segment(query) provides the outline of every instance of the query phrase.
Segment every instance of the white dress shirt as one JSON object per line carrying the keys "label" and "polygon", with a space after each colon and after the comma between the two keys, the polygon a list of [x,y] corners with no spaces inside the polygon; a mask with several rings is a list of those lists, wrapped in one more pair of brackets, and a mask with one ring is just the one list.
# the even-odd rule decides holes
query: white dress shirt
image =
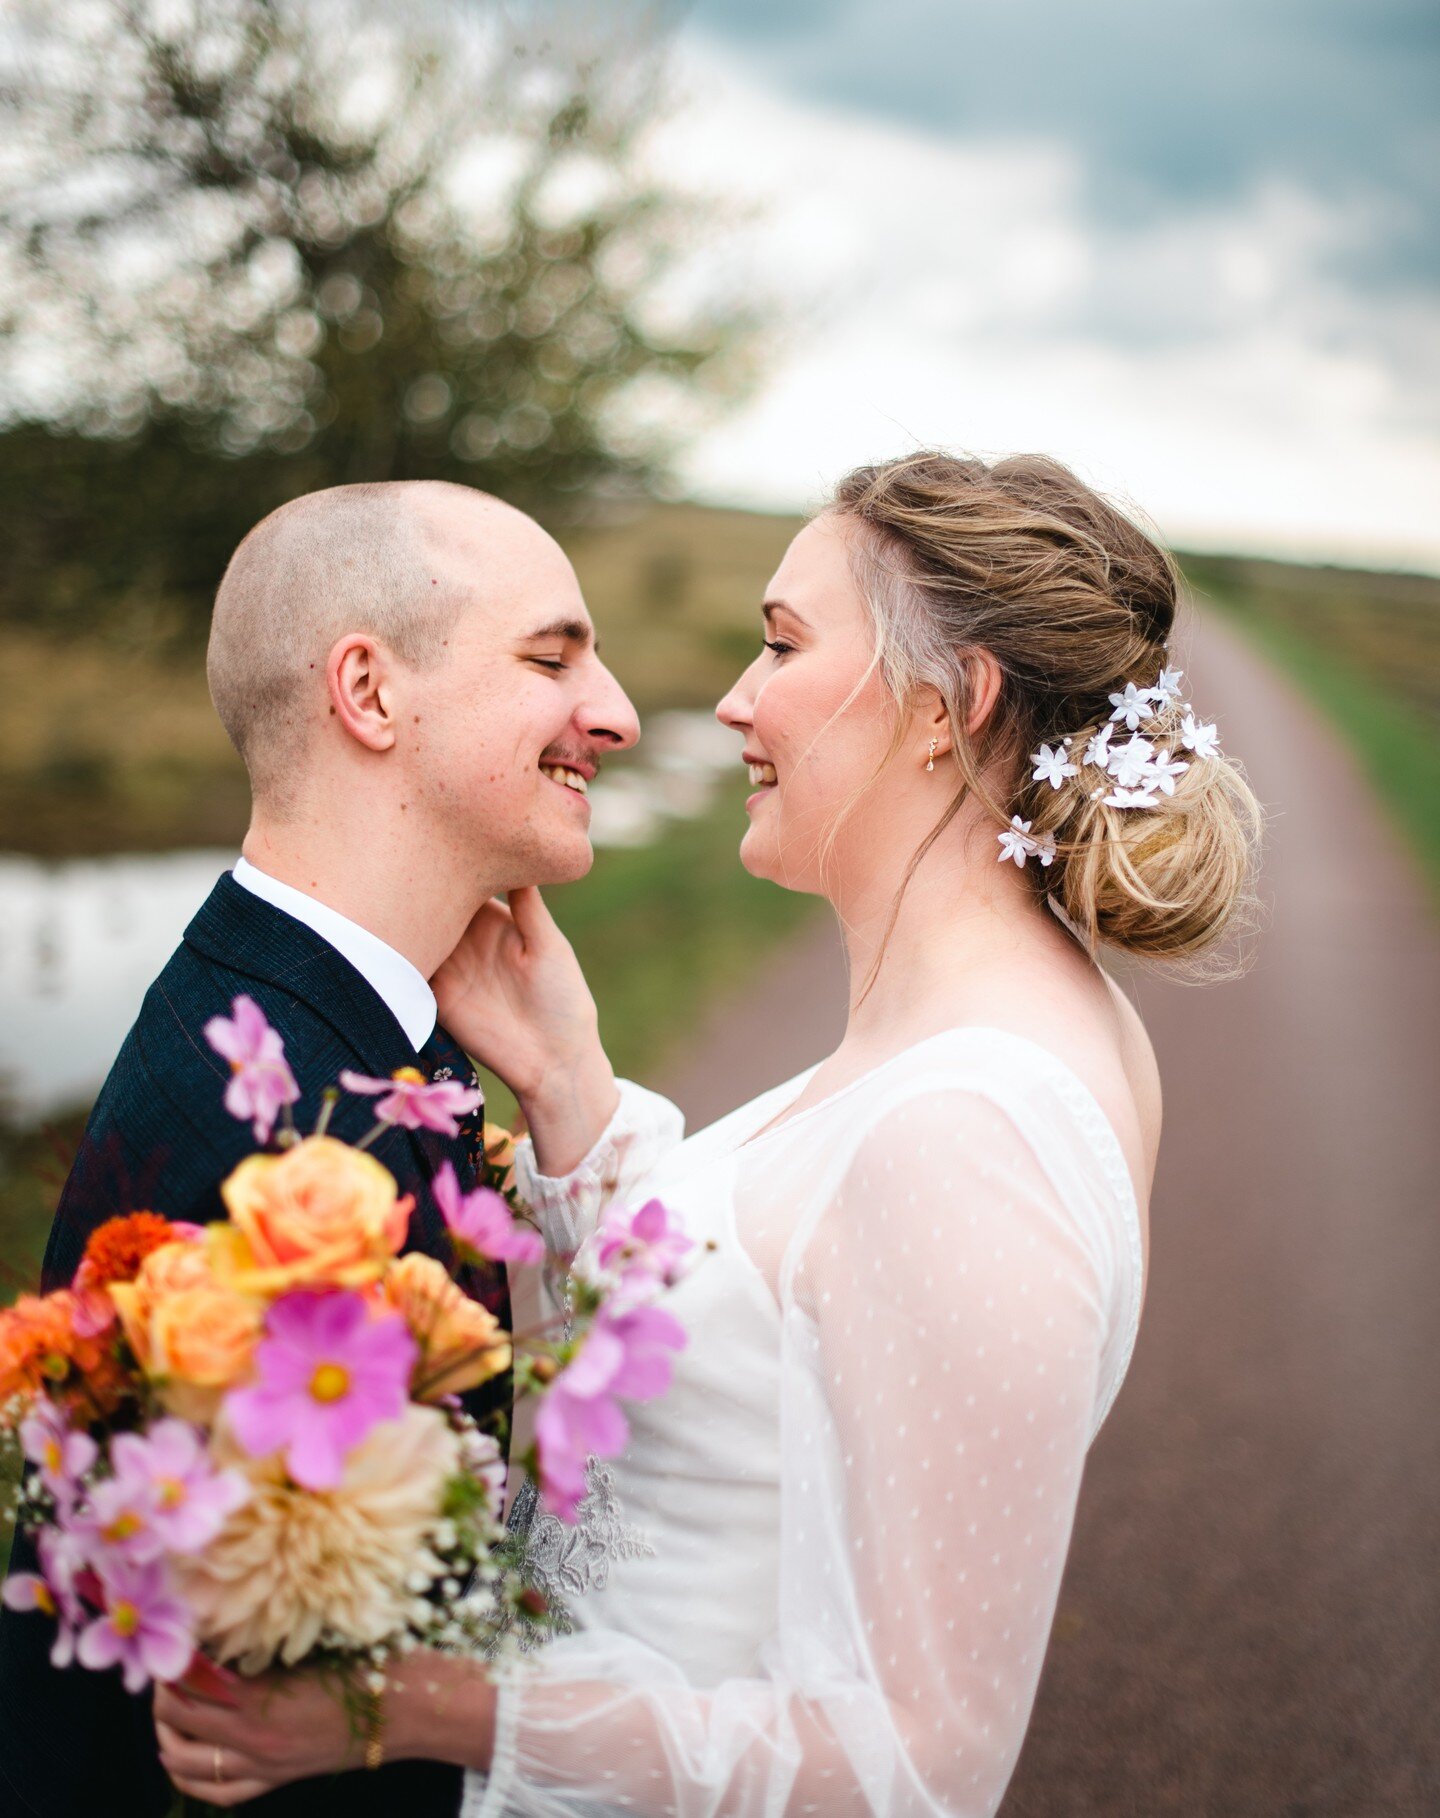
{"label": "white dress shirt", "polygon": [[313,897],[264,873],[242,856],[236,862],[232,875],[237,884],[308,926],[355,967],[384,1001],[417,1051],[431,1036],[437,1024],[437,1002],[428,982],[411,962],[376,935]]}

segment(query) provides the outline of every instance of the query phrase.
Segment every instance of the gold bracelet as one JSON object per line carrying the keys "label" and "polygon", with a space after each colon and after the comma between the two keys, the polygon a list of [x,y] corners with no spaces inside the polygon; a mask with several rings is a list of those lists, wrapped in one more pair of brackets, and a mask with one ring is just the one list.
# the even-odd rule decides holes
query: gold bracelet
{"label": "gold bracelet", "polygon": [[372,1771],[381,1767],[383,1760],[383,1705],[384,1687],[383,1679],[379,1690],[367,1689],[367,1731],[364,1749],[363,1769]]}

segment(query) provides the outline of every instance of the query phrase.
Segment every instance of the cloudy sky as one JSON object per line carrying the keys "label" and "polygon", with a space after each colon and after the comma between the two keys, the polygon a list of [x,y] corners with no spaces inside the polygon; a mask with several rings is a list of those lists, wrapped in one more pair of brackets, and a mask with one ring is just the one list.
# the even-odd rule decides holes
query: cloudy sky
{"label": "cloudy sky", "polygon": [[849,464],[933,441],[985,452],[1042,447],[1139,506],[1179,543],[1440,568],[1440,10],[1424,0],[982,0],[693,0],[678,37],[681,104],[663,142],[666,159],[685,179],[761,205],[739,264],[788,303],[795,326],[756,402],[703,440],[688,469],[692,487],[711,498],[783,507],[803,505]]}

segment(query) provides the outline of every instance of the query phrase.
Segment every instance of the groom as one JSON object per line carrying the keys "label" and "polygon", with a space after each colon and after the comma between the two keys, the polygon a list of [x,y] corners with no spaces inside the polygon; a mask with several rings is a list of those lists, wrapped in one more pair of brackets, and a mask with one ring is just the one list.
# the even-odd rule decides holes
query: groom
{"label": "groom", "polygon": [[[213,701],[249,772],[254,806],[241,861],[217,883],[149,993],[97,1102],[58,1209],[45,1257],[44,1288],[69,1282],[90,1233],[109,1216],[141,1207],[200,1222],[223,1214],[217,1186],[253,1145],[251,1131],[222,1109],[227,1066],[203,1041],[202,1026],[247,993],[280,1032],[303,1095],[296,1112],[305,1130],[343,1067],[382,1078],[406,1066],[469,1079],[469,1063],[439,1025],[429,982],[484,902],[507,888],[579,878],[591,864],[588,803],[572,782],[639,737],[633,707],[601,662],[574,570],[553,540],[521,512],[463,486],[417,482],[337,487],[298,499],[264,519],[235,552],[216,599],[207,663]],[[0,1621],[0,1810],[49,1818],[162,1818],[174,1796],[157,1758],[147,1699],[127,1697],[116,1675],[51,1668],[45,1618],[6,1611]],[[288,1787],[247,1807],[261,1815],[456,1818],[461,1774],[433,1763],[404,1763]],[[417,1202],[411,1244],[440,1255],[443,1233],[426,1185],[445,1158],[473,1177],[470,1142],[391,1128],[373,1150]],[[370,1124],[369,1104],[344,1103],[331,1129],[352,1141]],[[506,1311],[500,1273],[480,1289],[498,1315]],[[12,1567],[33,1569],[21,1538]]]}

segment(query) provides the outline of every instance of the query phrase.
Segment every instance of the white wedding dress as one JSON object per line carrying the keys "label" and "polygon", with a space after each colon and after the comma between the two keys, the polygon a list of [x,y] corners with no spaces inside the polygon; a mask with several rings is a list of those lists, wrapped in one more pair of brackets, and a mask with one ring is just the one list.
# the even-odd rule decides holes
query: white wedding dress
{"label": "white wedding dress", "polygon": [[1048,1050],[1001,1030],[964,1027],[923,1040],[844,1089],[767,1130],[804,1089],[805,1073],[682,1143],[679,1111],[633,1084],[593,1153],[564,1181],[542,1177],[522,1144],[518,1180],[557,1249],[578,1247],[608,1205],[661,1197],[708,1252],[665,1301],[689,1332],[670,1393],[629,1410],[632,1442],[599,1476],[579,1531],[539,1517],[541,1573],[568,1603],[574,1630],[501,1669],[492,1773],[467,1775],[463,1818],[638,1813],[690,1818],[994,1813],[1014,1768],[1031,1709],[1059,1589],[1085,1457],[1124,1376],[1138,1328],[1142,1281],[1141,1229],[1131,1180],[1114,1130],[1082,1081]]}

